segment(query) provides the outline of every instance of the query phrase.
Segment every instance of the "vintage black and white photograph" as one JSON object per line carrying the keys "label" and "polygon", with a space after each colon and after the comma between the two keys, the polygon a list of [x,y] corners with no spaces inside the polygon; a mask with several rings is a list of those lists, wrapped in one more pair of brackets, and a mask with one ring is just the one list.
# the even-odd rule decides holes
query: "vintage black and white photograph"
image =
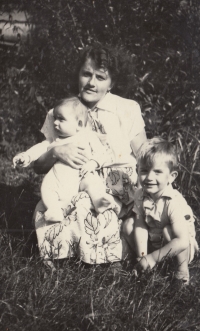
{"label": "vintage black and white photograph", "polygon": [[200,234],[200,0],[1,0],[0,9],[0,330],[6,331],[200,331],[200,263],[199,256]]}

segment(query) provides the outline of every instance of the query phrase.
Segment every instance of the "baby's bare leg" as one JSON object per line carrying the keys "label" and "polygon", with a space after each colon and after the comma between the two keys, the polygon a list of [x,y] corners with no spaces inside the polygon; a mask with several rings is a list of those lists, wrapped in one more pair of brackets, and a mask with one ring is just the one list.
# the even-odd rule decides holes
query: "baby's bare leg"
{"label": "baby's bare leg", "polygon": [[77,170],[58,162],[54,166],[48,173],[44,178],[41,188],[41,194],[43,202],[47,209],[45,216],[46,220],[57,221],[62,221],[64,217],[63,216],[63,209],[67,207],[71,202],[73,196],[77,194],[79,190],[80,181],[79,177],[79,173]]}
{"label": "baby's bare leg", "polygon": [[44,217],[46,221],[62,221],[64,217],[63,216],[63,212],[61,208],[61,204],[59,200],[59,196],[56,187],[55,182],[54,184],[55,179],[51,171],[44,177],[41,187],[41,197],[44,204],[47,210],[44,214]]}
{"label": "baby's bare leg", "polygon": [[88,193],[91,199],[94,206],[95,210],[97,213],[101,213],[108,209],[110,209],[114,207],[115,201],[113,197],[109,194],[106,193],[106,188],[102,180],[96,172],[95,174],[89,173],[91,174],[87,174],[87,176],[81,180],[80,187],[80,191],[84,191]]}
{"label": "baby's bare leg", "polygon": [[[189,271],[188,267],[189,257],[189,246],[188,244],[188,248],[176,255],[176,257],[178,264],[178,270],[176,274],[176,278],[179,279],[183,279],[187,284],[189,281]],[[164,244],[169,243],[173,238],[171,228],[170,226],[166,226],[163,230]]]}

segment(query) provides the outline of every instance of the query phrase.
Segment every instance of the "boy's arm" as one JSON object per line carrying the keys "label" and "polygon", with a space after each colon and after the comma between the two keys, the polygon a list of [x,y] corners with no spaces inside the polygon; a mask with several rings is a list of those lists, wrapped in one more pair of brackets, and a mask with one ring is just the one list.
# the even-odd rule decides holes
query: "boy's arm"
{"label": "boy's arm", "polygon": [[137,257],[142,257],[146,255],[147,255],[148,236],[148,229],[144,219],[143,215],[141,215],[137,214],[135,220],[134,234],[135,248]]}
{"label": "boy's arm", "polygon": [[172,224],[171,223],[172,237],[174,237],[171,241],[161,248],[153,252],[142,257],[135,266],[134,268],[134,272],[137,277],[138,273],[143,272],[149,268],[152,269],[155,265],[157,263],[161,261],[164,257],[168,255],[170,256],[174,256],[178,254],[184,250],[189,246],[189,236],[188,234],[186,222],[176,222]]}

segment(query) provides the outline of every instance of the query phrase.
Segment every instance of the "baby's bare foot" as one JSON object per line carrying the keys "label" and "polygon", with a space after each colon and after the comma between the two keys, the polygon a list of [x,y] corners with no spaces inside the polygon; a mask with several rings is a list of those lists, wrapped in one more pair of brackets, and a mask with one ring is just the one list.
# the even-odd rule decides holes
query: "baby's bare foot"
{"label": "baby's bare foot", "polygon": [[96,212],[98,213],[96,214],[102,213],[109,209],[113,209],[115,206],[116,205],[114,199],[112,198],[114,197],[108,194],[104,194],[106,195],[100,199],[95,201],[93,199],[93,204]]}

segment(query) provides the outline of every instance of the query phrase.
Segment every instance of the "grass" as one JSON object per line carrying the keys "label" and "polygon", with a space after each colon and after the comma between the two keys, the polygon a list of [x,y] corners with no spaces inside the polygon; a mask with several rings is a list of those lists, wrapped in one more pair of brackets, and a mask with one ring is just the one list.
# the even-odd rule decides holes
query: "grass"
{"label": "grass", "polygon": [[[190,266],[191,281],[188,287],[174,281],[173,276],[174,265],[173,261],[169,263],[167,259],[153,270],[144,274],[138,280],[133,276],[131,266],[123,266],[122,270],[118,271],[110,265],[98,266],[89,266],[77,260],[60,261],[56,266],[56,272],[52,274],[43,264],[39,256],[36,238],[32,222],[32,214],[39,197],[39,190],[41,179],[35,175],[31,169],[23,169],[19,171],[11,168],[11,160],[19,146],[13,145],[12,151],[7,150],[2,156],[2,163],[0,167],[2,178],[0,185],[1,206],[0,211],[1,230],[0,241],[0,331],[24,331],[28,330],[49,331],[66,330],[75,331],[105,330],[116,331],[120,330],[141,331],[195,331],[200,330],[200,262],[197,256]],[[190,181],[190,189],[183,185],[197,216],[199,209],[198,191],[194,183]],[[200,225],[197,219],[197,238],[200,243]],[[188,181],[187,175],[191,177],[191,171],[184,173],[185,185]],[[190,193],[195,191],[195,197]],[[170,266],[172,271],[169,273]]]}
{"label": "grass", "polygon": [[1,317],[0,322],[1,330],[101,330],[150,330],[154,331],[185,330],[199,330],[198,326],[200,322],[199,309],[199,289],[198,285],[199,269],[197,259],[190,268],[198,270],[194,279],[188,287],[169,281],[161,275],[162,267],[143,275],[140,279],[135,279],[130,270],[114,276],[112,266],[88,266],[76,260],[68,260],[57,266],[55,274],[47,271],[38,256],[24,257],[23,253],[24,239],[15,239],[6,234],[2,234],[1,241],[1,266],[0,270],[1,284],[1,299],[0,303]]}

